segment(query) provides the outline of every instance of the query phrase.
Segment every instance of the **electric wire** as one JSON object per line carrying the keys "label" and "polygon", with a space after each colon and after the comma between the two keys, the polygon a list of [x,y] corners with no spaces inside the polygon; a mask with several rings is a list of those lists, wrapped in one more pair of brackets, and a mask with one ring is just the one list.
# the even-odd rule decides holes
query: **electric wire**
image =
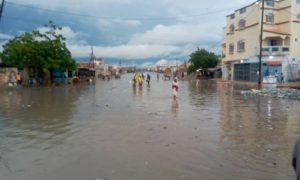
{"label": "electric wire", "polygon": [[[149,21],[153,21],[172,20],[176,20],[179,18],[174,16],[164,17],[157,17],[151,18],[145,17],[139,18],[141,17],[118,17],[100,16],[96,16],[92,15],[75,13],[66,11],[62,11],[44,8],[33,6],[27,4],[13,3],[15,2],[6,1],[6,5],[7,4],[15,6],[19,6],[27,8],[45,11],[67,15],[72,16],[77,16],[89,18],[100,19],[112,19],[131,20]],[[233,9],[237,9],[234,7],[231,8],[221,9],[198,14],[183,16],[186,17],[198,17],[210,15],[228,11]]]}

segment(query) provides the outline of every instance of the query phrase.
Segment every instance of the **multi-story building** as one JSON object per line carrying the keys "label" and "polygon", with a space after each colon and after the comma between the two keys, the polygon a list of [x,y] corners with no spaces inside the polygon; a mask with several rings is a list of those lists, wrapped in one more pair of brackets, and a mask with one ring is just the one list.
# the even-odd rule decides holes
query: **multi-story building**
{"label": "multi-story building", "polygon": [[[262,55],[263,69],[262,74],[263,76],[269,74],[282,72],[286,80],[290,80],[295,79],[296,75],[300,68],[300,0],[265,0],[263,23],[263,42]],[[223,78],[228,80],[232,79],[236,79],[237,72],[235,69],[235,64],[246,63],[258,63],[259,59],[261,22],[262,8],[261,1],[257,1],[246,6],[236,10],[231,14],[226,17],[227,21],[226,26],[224,29],[224,38],[222,46],[222,64]]]}

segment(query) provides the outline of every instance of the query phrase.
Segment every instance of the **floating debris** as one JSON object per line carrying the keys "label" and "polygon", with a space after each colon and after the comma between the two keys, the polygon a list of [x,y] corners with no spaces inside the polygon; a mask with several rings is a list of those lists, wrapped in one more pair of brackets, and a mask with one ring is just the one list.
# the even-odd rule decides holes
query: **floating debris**
{"label": "floating debris", "polygon": [[249,97],[255,97],[259,96],[266,97],[278,98],[285,99],[300,100],[300,91],[296,90],[288,89],[267,89],[261,90],[253,89],[249,91],[241,91],[241,95],[242,94],[244,99],[246,99]]}

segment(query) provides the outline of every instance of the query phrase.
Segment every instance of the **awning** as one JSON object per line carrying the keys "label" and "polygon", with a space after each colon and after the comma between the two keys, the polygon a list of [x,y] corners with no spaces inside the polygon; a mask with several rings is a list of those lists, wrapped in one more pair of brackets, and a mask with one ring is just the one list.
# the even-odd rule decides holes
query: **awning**
{"label": "awning", "polygon": [[265,61],[264,64],[269,65],[278,66],[282,64],[282,62],[280,61]]}

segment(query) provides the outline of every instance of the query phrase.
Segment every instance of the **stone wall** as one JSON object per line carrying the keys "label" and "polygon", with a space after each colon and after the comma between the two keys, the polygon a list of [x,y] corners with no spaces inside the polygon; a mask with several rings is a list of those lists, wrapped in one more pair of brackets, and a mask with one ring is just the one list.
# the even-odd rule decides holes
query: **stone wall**
{"label": "stone wall", "polygon": [[14,72],[16,75],[18,71],[17,72],[17,68],[0,68],[0,87],[7,86],[7,85],[9,81],[9,77],[11,72]]}

